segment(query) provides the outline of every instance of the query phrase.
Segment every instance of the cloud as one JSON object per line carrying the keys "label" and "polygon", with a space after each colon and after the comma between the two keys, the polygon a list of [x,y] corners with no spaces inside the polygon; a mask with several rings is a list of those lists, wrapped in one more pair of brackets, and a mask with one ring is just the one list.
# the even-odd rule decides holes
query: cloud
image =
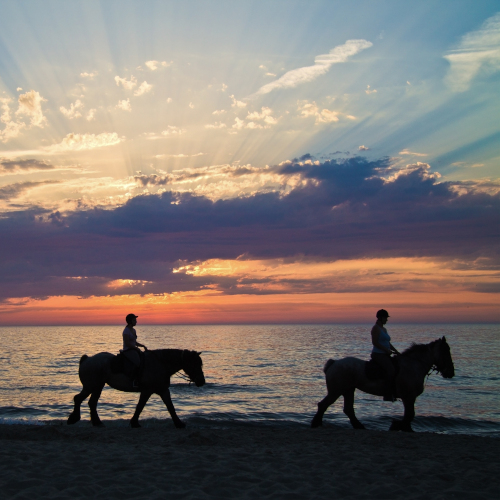
{"label": "cloud", "polygon": [[263,86],[249,98],[254,98],[268,93],[278,89],[293,88],[301,84],[310,82],[327,73],[333,64],[345,62],[351,57],[365,49],[370,47],[374,44],[361,38],[360,40],[349,40],[344,44],[331,49],[328,54],[319,55],[315,57],[315,64],[311,66],[299,68],[288,72],[278,79],[270,83]]}
{"label": "cloud", "polygon": [[25,123],[20,121],[13,120],[11,114],[9,105],[12,99],[6,98],[0,98],[0,110],[1,108],[0,123],[5,124],[4,128],[0,132],[0,139],[2,142],[6,142],[10,139],[17,137],[22,129],[25,128]]}
{"label": "cloud", "polygon": [[151,61],[146,61],[145,64],[151,71],[156,71],[160,66],[165,67],[169,67],[172,63],[172,61],[168,62],[165,61],[161,62],[154,60],[149,60]]}
{"label": "cloud", "polygon": [[55,184],[60,181],[56,181],[48,180],[49,181],[29,182],[31,181],[25,182],[17,183],[0,187],[0,200],[9,200],[14,199],[26,191],[44,185],[51,184]]}
{"label": "cloud", "polygon": [[412,152],[407,149],[404,149],[397,154],[402,155],[411,155],[416,156],[423,157],[427,156],[427,154]]}
{"label": "cloud", "polygon": [[28,173],[38,171],[43,171],[54,170],[55,168],[53,165],[45,161],[33,159],[19,160],[0,159],[0,175],[6,175],[24,173]]}
{"label": "cloud", "polygon": [[325,108],[320,110],[315,101],[310,102],[306,100],[302,101],[298,101],[298,109],[301,113],[302,117],[306,118],[311,117],[315,117],[316,124],[321,123],[330,123],[339,121],[340,117],[344,117],[350,120],[355,120],[356,118],[354,116],[331,110]]}
{"label": "cloud", "polygon": [[489,74],[496,72],[500,70],[500,12],[485,21],[479,30],[468,33],[463,36],[457,48],[442,56],[450,63],[450,67],[445,79],[448,86],[455,92],[462,92],[468,90],[473,80],[482,73]]}
{"label": "cloud", "polygon": [[245,119],[235,118],[235,122],[232,126],[232,129],[238,130],[245,129],[267,129],[274,125],[278,123],[278,119],[272,116],[272,110],[267,107],[262,107],[260,111],[248,112]]}
{"label": "cloud", "polygon": [[154,71],[158,68],[159,62],[155,60],[150,60],[152,61],[146,61],[145,64],[150,70]]}
{"label": "cloud", "polygon": [[118,76],[115,76],[115,81],[117,86],[118,86],[122,85],[124,89],[129,90],[131,90],[136,87],[137,83],[137,79],[132,75],[130,79],[131,80],[127,80]]}
{"label": "cloud", "polygon": [[225,114],[226,112],[226,110],[216,110],[211,113],[214,115],[218,115]]}
{"label": "cloud", "polygon": [[117,105],[116,106],[117,109],[122,109],[120,110],[131,112],[131,108],[130,99],[127,98],[127,99],[119,101]]}
{"label": "cloud", "polygon": [[[308,158],[292,160],[265,169],[231,166],[217,167],[222,179],[262,171],[281,177],[300,180],[294,188],[284,193],[279,190],[214,200],[196,194],[169,192],[136,196],[120,207],[83,209],[65,214],[35,209],[6,214],[0,219],[0,230],[4,242],[0,251],[0,297],[14,297],[81,294],[109,295],[108,282],[124,279],[140,282],[138,293],[165,293],[216,286],[231,294],[230,281],[237,284],[236,278],[225,276],[196,275],[173,271],[196,261],[250,259],[285,259],[289,262],[304,259],[330,262],[343,259],[422,258],[442,259],[490,269],[500,266],[498,230],[500,226],[500,195],[474,191],[474,182],[456,183],[441,182],[427,164],[412,164],[401,170],[388,159],[368,161],[359,157],[318,162]],[[139,176],[135,179],[145,185],[165,185],[190,174],[200,176],[205,171],[199,170],[161,176]],[[249,276],[249,280],[232,289],[236,293],[253,290],[257,293],[269,293],[270,289],[259,292],[255,284],[259,276]],[[307,289],[306,283],[293,282],[288,276],[286,286],[298,291]],[[130,293],[129,286],[116,289],[118,293]],[[87,280],[67,280],[72,276],[87,276]]]}
{"label": "cloud", "polygon": [[205,128],[210,129],[220,129],[225,128],[228,126],[224,123],[220,122],[216,122],[212,124],[207,124],[206,123]]}
{"label": "cloud", "polygon": [[167,104],[168,103],[171,103],[172,101],[172,97],[171,99],[170,97],[166,99]]}
{"label": "cloud", "polygon": [[186,129],[182,129],[176,126],[169,126],[159,134],[155,133],[156,132],[144,133],[143,136],[148,140],[156,140],[171,136],[177,136],[186,133]]}
{"label": "cloud", "polygon": [[[37,92],[32,90],[24,94],[19,95],[18,100],[18,108],[14,116],[19,118],[13,119],[10,108],[11,99],[0,97],[0,107],[1,113],[0,118],[0,122],[6,126],[0,132],[0,141],[5,142],[20,135],[21,130],[35,126],[43,128],[47,121],[42,110],[41,103],[47,101]],[[29,126],[24,122],[20,116],[27,116],[30,120]]]}
{"label": "cloud", "polygon": [[369,150],[369,148],[363,145],[362,145],[358,147],[358,150],[361,151],[365,151]]}
{"label": "cloud", "polygon": [[86,120],[89,121],[91,121],[95,119],[95,117],[96,109],[94,108],[89,110],[86,116]]}
{"label": "cloud", "polygon": [[246,107],[247,104],[246,103],[242,101],[238,101],[234,96],[235,95],[231,95],[230,97],[232,101],[231,107],[243,108]]}
{"label": "cloud", "polygon": [[194,109],[195,106],[194,105],[191,101],[188,106],[190,109]]}
{"label": "cloud", "polygon": [[46,101],[37,91],[32,90],[24,94],[21,94],[18,99],[19,105],[16,115],[26,115],[30,117],[31,125],[34,126],[43,127],[46,123],[46,119],[43,115],[41,104],[42,102]]}
{"label": "cloud", "polygon": [[87,73],[89,72],[84,72],[80,73],[80,76],[84,78],[89,78],[87,79],[93,80],[98,74],[98,72],[96,70],[95,72]]}
{"label": "cloud", "polygon": [[140,96],[146,93],[150,92],[153,87],[153,86],[144,81],[134,93],[134,96]]}
{"label": "cloud", "polygon": [[81,117],[82,115],[80,111],[84,106],[82,102],[78,99],[75,102],[70,104],[70,108],[68,109],[62,106],[59,108],[61,113],[67,118],[69,119],[73,119]]}
{"label": "cloud", "polygon": [[377,90],[375,89],[370,89],[370,85],[367,85],[367,90],[366,88],[365,93],[369,95],[370,94],[377,93]]}
{"label": "cloud", "polygon": [[86,134],[85,134],[69,133],[59,144],[55,144],[44,149],[50,152],[55,153],[71,151],[80,151],[115,145],[121,142],[122,140],[117,133]]}
{"label": "cloud", "polygon": [[162,136],[179,135],[183,134],[187,131],[185,130],[175,126],[171,126],[169,125],[165,131],[164,129],[161,133]]}

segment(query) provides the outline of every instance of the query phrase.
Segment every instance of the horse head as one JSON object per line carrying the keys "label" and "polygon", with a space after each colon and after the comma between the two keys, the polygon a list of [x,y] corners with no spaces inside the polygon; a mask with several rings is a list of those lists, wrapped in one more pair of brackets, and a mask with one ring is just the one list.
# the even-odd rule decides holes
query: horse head
{"label": "horse head", "polygon": [[198,387],[205,385],[205,379],[202,367],[203,365],[202,360],[200,356],[201,352],[192,351],[184,350],[182,356],[182,370],[186,373],[192,383],[193,382]]}
{"label": "horse head", "polygon": [[451,378],[455,376],[454,365],[453,360],[452,360],[450,348],[447,342],[445,336],[432,343],[432,351],[436,368],[441,373],[444,378]]}

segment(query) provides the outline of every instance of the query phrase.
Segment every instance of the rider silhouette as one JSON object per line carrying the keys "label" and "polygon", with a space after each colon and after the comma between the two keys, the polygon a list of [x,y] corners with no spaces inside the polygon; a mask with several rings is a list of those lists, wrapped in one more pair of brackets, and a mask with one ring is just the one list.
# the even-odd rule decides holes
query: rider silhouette
{"label": "rider silhouette", "polygon": [[377,364],[383,368],[385,372],[384,382],[384,401],[395,401],[395,379],[396,371],[392,362],[391,357],[391,353],[400,354],[390,342],[391,338],[388,333],[384,325],[388,322],[389,314],[384,308],[376,312],[377,320],[371,331],[372,342],[373,346],[371,357]]}
{"label": "rider silhouette", "polygon": [[137,322],[137,316],[133,314],[127,314],[126,319],[127,325],[123,332],[123,354],[134,366],[133,379],[132,386],[135,388],[139,387],[139,380],[141,364],[141,359],[139,347],[141,347],[147,350],[146,346],[137,342],[137,334],[135,328]]}

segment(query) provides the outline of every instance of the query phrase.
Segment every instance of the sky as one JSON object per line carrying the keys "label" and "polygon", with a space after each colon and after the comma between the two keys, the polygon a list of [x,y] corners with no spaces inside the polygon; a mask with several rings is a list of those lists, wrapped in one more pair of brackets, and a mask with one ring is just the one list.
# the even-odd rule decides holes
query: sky
{"label": "sky", "polygon": [[386,308],[395,323],[500,322],[500,7],[497,1],[216,1],[0,1],[0,320],[2,325],[121,324],[129,312],[139,315],[139,324],[218,323],[357,323],[374,321],[376,310]]}

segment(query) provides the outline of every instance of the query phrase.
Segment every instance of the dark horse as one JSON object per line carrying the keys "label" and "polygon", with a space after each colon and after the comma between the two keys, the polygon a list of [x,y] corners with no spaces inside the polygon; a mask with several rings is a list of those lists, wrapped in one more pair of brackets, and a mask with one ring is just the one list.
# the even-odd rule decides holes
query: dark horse
{"label": "dark horse", "polygon": [[[445,378],[452,378],[454,374],[454,366],[449,347],[444,336],[428,344],[414,344],[395,358],[400,369],[396,377],[396,396],[402,399],[404,406],[404,416],[402,421],[393,421],[390,430],[400,430],[412,432],[411,423],[415,415],[414,405],[417,397],[423,393],[425,376],[435,370]],[[354,429],[365,429],[362,423],[356,418],[354,408],[354,397],[355,389],[359,389],[366,393],[379,396],[384,395],[384,382],[383,378],[372,380],[367,377],[365,372],[366,362],[353,357],[348,357],[335,361],[330,358],[325,365],[324,369],[328,394],[318,405],[318,410],[311,423],[312,428],[322,425],[322,418],[328,407],[332,404],[342,395],[344,399],[344,411]]]}
{"label": "dark horse", "polygon": [[161,349],[157,350],[147,350],[144,354],[144,368],[138,389],[132,386],[132,378],[122,373],[113,373],[111,361],[116,358],[112,353],[102,352],[90,357],[84,354],[80,360],[79,371],[79,377],[83,386],[82,391],[74,397],[74,409],[67,420],[67,424],[74,424],[80,420],[80,405],[90,395],[89,403],[92,426],[103,426],[97,412],[97,402],[106,383],[114,389],[127,392],[140,392],[140,397],[134,414],[130,422],[132,427],[139,427],[139,416],[152,394],[158,394],[164,402],[172,418],[174,425],[178,428],[184,428],[185,424],[177,416],[171,398],[169,389],[171,376],[182,369],[197,387],[204,386],[205,382],[200,353],[195,351],[172,349]]}

